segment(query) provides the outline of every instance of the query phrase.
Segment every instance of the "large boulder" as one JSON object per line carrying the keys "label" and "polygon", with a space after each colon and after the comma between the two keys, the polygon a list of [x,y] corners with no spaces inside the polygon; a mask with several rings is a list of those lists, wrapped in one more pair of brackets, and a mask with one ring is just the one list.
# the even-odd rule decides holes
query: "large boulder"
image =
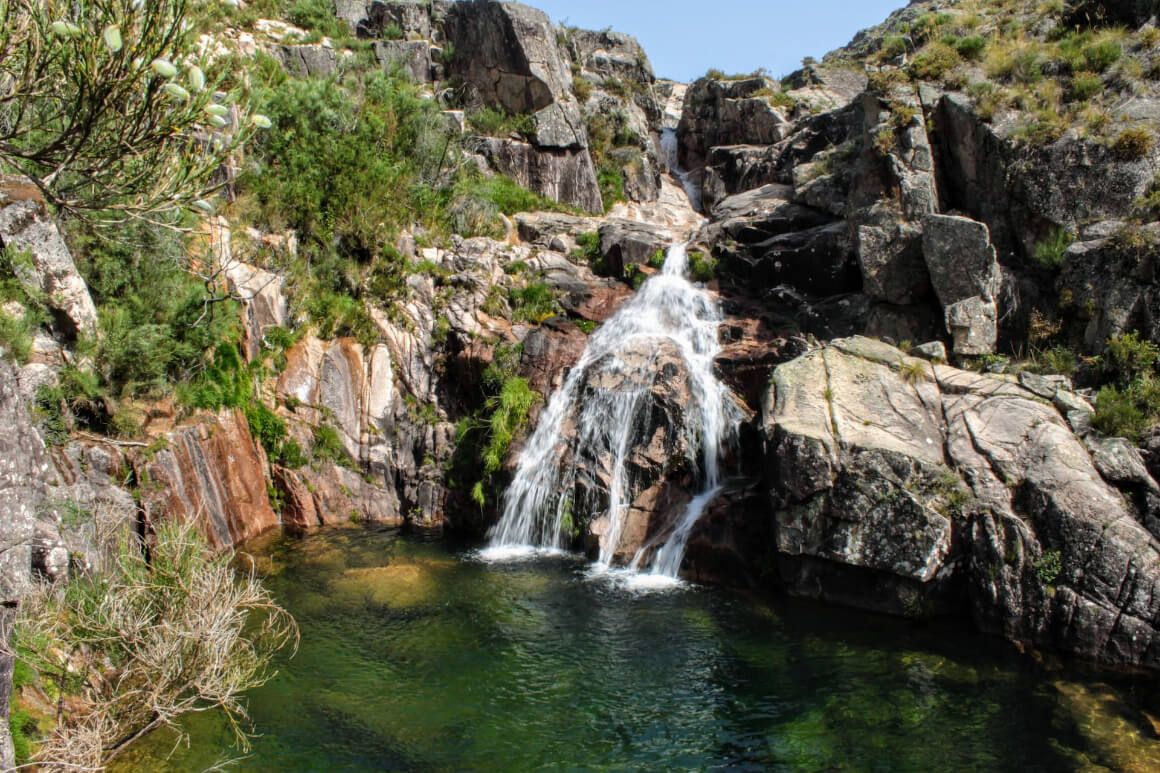
{"label": "large boulder", "polygon": [[993,351],[997,336],[998,300],[1002,277],[986,224],[962,217],[931,214],[923,220],[922,249],[931,282],[944,311],[948,334],[953,335],[955,353],[962,355],[978,355]]}
{"label": "large boulder", "polygon": [[646,265],[658,251],[663,252],[672,244],[673,234],[666,229],[635,221],[618,218],[610,218],[599,230],[599,248],[613,274],[617,276],[624,276],[629,265]]}
{"label": "large boulder", "polygon": [[[858,338],[837,341],[776,369],[765,401],[762,425],[771,501],[776,520],[775,562],[789,592],[918,616],[954,606],[966,592],[976,624],[985,630],[1105,663],[1160,666],[1160,606],[1150,591],[1160,579],[1160,545],[1139,522],[1129,502],[1104,478],[1089,452],[1050,403],[1014,381],[915,360],[887,344]],[[1142,467],[1116,449],[1099,446],[1099,466],[1137,486]]]}
{"label": "large boulder", "polygon": [[844,222],[835,221],[802,230],[784,233],[754,244],[742,245],[719,243],[714,248],[725,269],[743,281],[754,291],[783,285],[812,295],[830,296],[859,291],[861,278],[847,226]]}
{"label": "large boulder", "polygon": [[591,157],[585,149],[543,149],[534,144],[506,138],[478,138],[474,149],[486,158],[497,171],[514,179],[522,186],[560,203],[568,204],[593,213],[604,212],[604,206]]}
{"label": "large boulder", "polygon": [[77,270],[71,254],[56,224],[48,212],[44,197],[26,178],[0,177],[0,247],[10,247],[28,255],[28,262],[17,261],[16,270],[20,282],[31,291],[44,297],[56,316],[56,322],[65,334],[73,338],[81,335],[91,338],[96,336],[98,323],[97,312],[86,285]]}

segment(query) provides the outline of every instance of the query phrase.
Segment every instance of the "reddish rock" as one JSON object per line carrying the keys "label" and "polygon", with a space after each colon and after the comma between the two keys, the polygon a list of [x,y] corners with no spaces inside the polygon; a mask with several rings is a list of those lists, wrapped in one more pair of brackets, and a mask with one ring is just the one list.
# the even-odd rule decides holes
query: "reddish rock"
{"label": "reddish rock", "polygon": [[520,366],[521,373],[528,381],[532,389],[547,397],[560,388],[567,373],[582,356],[587,342],[587,337],[574,323],[562,318],[553,318],[546,321],[543,326],[532,331],[524,340]]}
{"label": "reddish rock", "polygon": [[179,428],[169,436],[169,445],[150,460],[140,459],[134,464],[141,487],[142,504],[151,520],[173,518],[196,521],[209,542],[214,548],[229,548],[278,525],[279,521],[268,500],[264,473],[265,455],[252,438],[245,417],[237,410],[226,410],[195,425]]}
{"label": "reddish rock", "polygon": [[335,525],[358,520],[365,520],[395,524],[402,522],[397,497],[393,489],[384,488],[371,483],[354,470],[331,464],[316,470],[308,466],[297,470],[275,467],[273,471],[274,484],[283,499],[282,512],[284,527],[296,529],[307,529],[323,525]]}

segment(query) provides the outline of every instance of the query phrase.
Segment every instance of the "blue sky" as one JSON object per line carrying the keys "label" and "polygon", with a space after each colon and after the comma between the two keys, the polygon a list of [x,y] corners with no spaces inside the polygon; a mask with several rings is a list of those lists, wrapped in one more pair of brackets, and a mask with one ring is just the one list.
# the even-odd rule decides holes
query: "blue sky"
{"label": "blue sky", "polygon": [[641,42],[658,76],[687,81],[697,78],[713,67],[729,73],[749,72],[764,66],[774,77],[795,71],[805,55],[820,58],[823,54],[848,42],[858,30],[882,22],[892,11],[906,5],[907,0],[669,0],[665,3],[617,0],[521,0],[546,12],[554,21],[589,29],[611,28],[634,36]]}

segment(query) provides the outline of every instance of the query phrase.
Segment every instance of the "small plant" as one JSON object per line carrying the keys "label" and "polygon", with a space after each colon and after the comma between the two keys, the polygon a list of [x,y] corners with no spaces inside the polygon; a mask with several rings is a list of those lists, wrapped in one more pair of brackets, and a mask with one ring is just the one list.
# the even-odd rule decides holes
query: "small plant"
{"label": "small plant", "polygon": [[711,281],[716,277],[718,261],[698,251],[693,251],[688,254],[688,266],[690,278],[696,282],[707,282]]}
{"label": "small plant", "polygon": [[1056,550],[1045,551],[1033,561],[1032,567],[1040,581],[1045,585],[1052,585],[1058,578],[1062,571],[1062,562],[1060,552]]}
{"label": "small plant", "polygon": [[900,361],[899,366],[900,373],[906,382],[913,385],[922,382],[930,380],[931,376],[927,364],[920,360],[914,359]]}
{"label": "small plant", "polygon": [[1138,332],[1132,331],[1127,333],[1111,337],[1107,341],[1107,368],[1112,376],[1121,384],[1129,384],[1143,378],[1151,378],[1154,367],[1160,354],[1160,348],[1150,341],[1140,339]]}
{"label": "small plant", "polygon": [[656,269],[661,269],[666,261],[667,253],[665,249],[661,248],[656,250],[650,257],[648,261],[649,266]]}
{"label": "small plant", "polygon": [[513,312],[513,319],[520,321],[538,322],[559,312],[555,290],[542,281],[532,283],[522,288],[514,288],[509,291],[509,299]]}
{"label": "small plant", "polygon": [[1086,101],[1100,93],[1103,89],[1103,80],[1100,75],[1088,72],[1080,72],[1071,77],[1069,88],[1069,92],[1072,99],[1078,101]]}
{"label": "small plant", "polygon": [[975,61],[981,59],[987,45],[986,39],[979,35],[972,35],[958,39],[954,44],[954,47],[959,56],[966,60]]}
{"label": "small plant", "polygon": [[1141,128],[1125,129],[1114,141],[1110,147],[1115,158],[1122,161],[1138,160],[1147,157],[1151,152],[1154,146],[1154,139],[1150,131]]}
{"label": "small plant", "polygon": [[910,67],[911,74],[915,79],[936,81],[941,79],[961,62],[961,58],[955,48],[942,42],[935,42],[928,45],[914,57]]}
{"label": "small plant", "polygon": [[588,101],[592,94],[592,86],[586,79],[579,75],[573,76],[572,87],[573,92],[579,101],[583,103]]}
{"label": "small plant", "polygon": [[1065,254],[1073,239],[1073,235],[1063,228],[1058,228],[1053,231],[1052,235],[1037,244],[1033,256],[1036,263],[1045,268],[1055,270],[1061,266]]}
{"label": "small plant", "polygon": [[322,424],[315,427],[313,431],[313,443],[311,453],[316,460],[330,461],[341,466],[351,466],[352,464],[347,454],[339,433],[337,429],[327,424]]}
{"label": "small plant", "polygon": [[894,129],[888,126],[883,126],[876,133],[874,139],[874,146],[878,151],[884,155],[891,153],[894,149],[896,139]]}

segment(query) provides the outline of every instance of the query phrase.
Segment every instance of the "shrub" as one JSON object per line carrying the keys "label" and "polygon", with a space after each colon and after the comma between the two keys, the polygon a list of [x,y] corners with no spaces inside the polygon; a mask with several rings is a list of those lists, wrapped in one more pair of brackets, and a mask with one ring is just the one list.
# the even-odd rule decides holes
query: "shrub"
{"label": "shrub", "polygon": [[514,288],[509,291],[509,299],[512,306],[513,318],[518,321],[525,321],[538,322],[559,312],[555,291],[548,285],[542,281],[532,283],[522,288]]}
{"label": "shrub", "polygon": [[713,280],[716,276],[718,264],[717,260],[697,251],[694,251],[688,254],[688,266],[690,278],[694,281],[699,282],[708,282]]}
{"label": "shrub", "polygon": [[1062,563],[1059,551],[1053,550],[1044,552],[1033,561],[1032,567],[1040,581],[1045,585],[1049,585],[1053,584],[1062,572]]}
{"label": "shrub", "polygon": [[1083,101],[1090,99],[1100,93],[1103,88],[1103,82],[1102,77],[1094,73],[1082,72],[1073,76],[1070,81],[1069,89],[1070,95],[1074,100]]}
{"label": "shrub", "polygon": [[976,61],[981,59],[987,45],[986,39],[978,35],[973,35],[958,39],[955,43],[954,47],[959,56],[966,60]]}
{"label": "shrub", "polygon": [[467,118],[469,127],[474,131],[484,136],[505,137],[515,134],[524,137],[529,136],[535,133],[534,117],[526,114],[511,114],[500,108],[487,107],[469,114]]}
{"label": "shrub", "polygon": [[1149,417],[1132,390],[1122,390],[1109,385],[1102,387],[1097,396],[1096,410],[1092,418],[1092,427],[1107,435],[1122,437],[1137,442],[1142,432],[1149,425]]}
{"label": "shrub", "polygon": [[1154,138],[1148,130],[1140,128],[1124,130],[1111,145],[1111,150],[1116,159],[1124,161],[1137,160],[1147,157],[1151,152],[1154,146]]}
{"label": "shrub", "polygon": [[1072,235],[1065,228],[1056,228],[1051,236],[1037,244],[1033,256],[1035,262],[1045,268],[1055,270],[1061,266],[1064,254],[1072,241]]}
{"label": "shrub", "polygon": [[1150,377],[1160,354],[1160,348],[1150,341],[1140,339],[1138,332],[1132,331],[1127,333],[1111,337],[1107,341],[1106,358],[1106,369],[1112,377],[1122,384],[1129,384],[1144,377]]}
{"label": "shrub", "polygon": [[939,80],[961,62],[961,58],[955,48],[941,42],[934,42],[924,47],[914,58],[910,66],[910,71],[913,77],[923,80]]}
{"label": "shrub", "polygon": [[599,165],[597,178],[602,200],[606,211],[612,207],[614,203],[626,200],[625,185],[625,178],[619,166],[613,162],[607,161]]}
{"label": "shrub", "polygon": [[347,454],[338,430],[329,424],[321,424],[313,428],[313,441],[311,453],[316,460],[332,462],[341,466],[353,466]]}
{"label": "shrub", "polygon": [[592,93],[592,88],[590,83],[581,76],[578,75],[573,77],[572,86],[573,92],[579,101],[583,103],[588,101]]}
{"label": "shrub", "polygon": [[[295,0],[287,15],[291,23],[306,30],[311,30],[323,35],[334,38],[344,38],[348,33],[343,24],[336,16],[332,0]],[[398,38],[403,36],[400,28]]]}
{"label": "shrub", "polygon": [[1090,44],[1082,48],[1082,57],[1087,70],[1102,73],[1121,58],[1123,51],[1121,44],[1112,40],[1102,40]]}
{"label": "shrub", "polygon": [[907,53],[909,49],[908,39],[901,35],[890,35],[883,38],[881,51],[887,58],[894,59]]}
{"label": "shrub", "polygon": [[58,722],[36,753],[37,759],[64,767],[100,768],[129,743],[151,729],[166,726],[185,737],[178,718],[188,712],[223,711],[238,744],[246,746],[244,692],[269,680],[268,662],[275,652],[298,639],[294,620],[278,606],[253,573],[235,573],[228,554],[214,552],[192,526],[162,521],[147,552],[134,533],[123,529],[107,572],[74,577],[64,586],[39,585],[25,600],[15,634],[22,658],[59,697],[59,705],[76,707],[66,721]]}
{"label": "shrub", "polygon": [[481,457],[485,474],[489,475],[498,472],[501,468],[508,449],[515,436],[527,423],[529,411],[534,404],[543,398],[539,393],[531,389],[526,380],[518,377],[512,377],[505,380],[498,395],[487,402],[487,409],[490,414],[488,421],[488,439]]}

